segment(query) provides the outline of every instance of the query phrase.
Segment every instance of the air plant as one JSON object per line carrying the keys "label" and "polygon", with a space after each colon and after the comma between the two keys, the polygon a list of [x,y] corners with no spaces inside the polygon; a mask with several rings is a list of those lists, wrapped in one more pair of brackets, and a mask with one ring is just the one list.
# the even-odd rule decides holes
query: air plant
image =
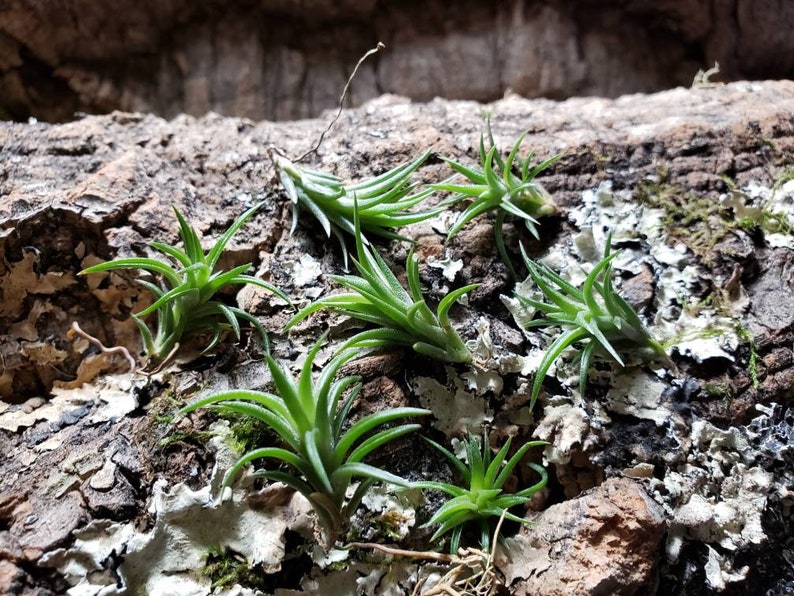
{"label": "air plant", "polygon": [[[236,267],[228,271],[215,271],[227,243],[246,221],[262,206],[261,202],[247,210],[231,224],[210,250],[205,253],[195,229],[188,224],[177,208],[173,207],[179,224],[183,249],[160,242],[152,242],[149,246],[178,263],[177,268],[157,259],[140,257],[119,259],[88,267],[80,273],[86,274],[123,269],[143,269],[161,277],[160,285],[143,280],[137,281],[154,294],[155,300],[150,306],[132,316],[140,331],[146,353],[151,360],[162,362],[169,359],[176,351],[185,337],[208,331],[212,333],[212,337],[204,352],[209,351],[217,345],[224,331],[229,330],[240,340],[240,319],[249,323],[259,332],[267,351],[269,347],[267,334],[260,322],[246,311],[214,299],[216,293],[226,286],[252,284],[266,289],[291,304],[289,298],[280,290],[266,281],[246,274],[251,267],[250,263]],[[157,312],[157,327],[154,336],[142,318]]]}
{"label": "air plant", "polygon": [[[227,414],[249,416],[265,423],[277,434],[283,446],[256,448],[244,454],[223,476],[221,495],[245,466],[258,460],[269,460],[286,469],[271,469],[256,471],[256,476],[282,482],[299,492],[310,502],[322,526],[333,535],[341,530],[368,489],[377,481],[408,487],[411,483],[393,474],[363,462],[365,458],[377,448],[419,428],[419,424],[403,424],[374,432],[377,428],[393,421],[430,414],[428,410],[406,407],[389,409],[365,416],[347,427],[347,420],[352,405],[360,391],[359,377],[349,376],[334,380],[341,366],[359,354],[354,350],[342,350],[327,364],[317,379],[313,379],[312,368],[315,357],[325,342],[326,334],[317,341],[309,352],[299,376],[296,380],[268,354],[266,359],[275,387],[275,392],[233,390],[198,399],[182,409],[182,415],[206,406]],[[354,478],[363,479],[348,497]]]}
{"label": "air plant", "polygon": [[612,262],[619,252],[611,252],[611,234],[607,241],[603,260],[595,265],[585,280],[581,289],[575,287],[544,265],[530,260],[522,248],[522,254],[530,276],[542,294],[543,300],[516,294],[517,299],[524,305],[543,313],[543,317],[529,322],[526,327],[560,326],[564,331],[545,352],[536,374],[531,393],[531,409],[539,393],[545,376],[553,363],[567,348],[577,343],[584,343],[583,349],[575,356],[580,362],[579,391],[584,396],[589,368],[595,354],[611,358],[621,366],[625,365],[620,353],[629,353],[646,361],[658,361],[672,369],[676,369],[661,344],[652,337],[634,310],[615,290],[612,284]]}
{"label": "air plant", "polygon": [[525,519],[508,512],[511,507],[524,504],[536,493],[546,486],[548,475],[544,468],[536,464],[529,464],[540,476],[540,480],[532,486],[511,494],[503,492],[503,486],[517,465],[530,448],[548,444],[543,441],[526,442],[506,461],[511,445],[510,438],[496,454],[492,455],[488,437],[485,433],[482,442],[472,436],[465,442],[466,462],[462,461],[446,448],[431,440],[425,439],[443,454],[455,468],[463,480],[462,485],[433,481],[414,482],[415,487],[440,491],[452,497],[439,508],[425,526],[439,526],[430,540],[434,541],[451,531],[450,552],[457,554],[464,526],[470,522],[478,522],[481,534],[481,546],[486,551],[489,546],[491,530],[490,520],[503,516],[507,519],[521,523],[528,523]]}
{"label": "air plant", "polygon": [[476,288],[478,284],[469,285],[452,291],[441,300],[435,314],[428,306],[422,294],[417,257],[411,250],[406,263],[406,273],[409,291],[405,290],[382,257],[370,246],[365,245],[359,227],[358,211],[354,210],[355,239],[358,257],[353,261],[360,275],[334,275],[331,279],[354,292],[326,296],[301,309],[286,325],[287,330],[316,311],[325,309],[376,325],[377,328],[360,332],[343,344],[342,348],[384,348],[394,344],[413,348],[416,352],[446,362],[467,363],[472,360],[472,354],[450,322],[449,311],[456,300]]}
{"label": "air plant", "polygon": [[[410,211],[434,192],[430,188],[411,194],[418,186],[410,181],[410,177],[428,158],[431,151],[427,151],[414,161],[400,165],[374,178],[353,184],[345,184],[339,177],[302,166],[275,152],[271,156],[282,185],[293,204],[292,234],[296,228],[301,207],[308,210],[320,223],[328,237],[336,236],[343,253],[344,269],[348,270],[348,253],[345,235],[360,237],[362,232],[390,239],[406,239],[393,230],[431,218],[444,210],[445,205],[423,210]],[[355,229],[353,213],[357,201],[361,231]]]}
{"label": "air plant", "polygon": [[451,202],[467,199],[472,199],[448,232],[448,238],[455,236],[464,226],[477,216],[490,211],[496,211],[494,226],[495,241],[500,255],[511,272],[515,276],[511,261],[505,247],[503,235],[503,225],[507,215],[512,215],[524,221],[526,228],[534,237],[538,239],[538,218],[554,214],[558,210],[549,194],[536,179],[537,175],[561,158],[561,153],[533,166],[534,151],[524,160],[517,156],[526,134],[521,135],[512,148],[506,160],[502,158],[499,148],[495,144],[489,120],[486,127],[491,147],[486,151],[484,137],[480,138],[480,169],[471,168],[451,159],[442,157],[454,170],[466,178],[471,184],[456,184],[448,182],[432,185],[433,189],[454,193]]}

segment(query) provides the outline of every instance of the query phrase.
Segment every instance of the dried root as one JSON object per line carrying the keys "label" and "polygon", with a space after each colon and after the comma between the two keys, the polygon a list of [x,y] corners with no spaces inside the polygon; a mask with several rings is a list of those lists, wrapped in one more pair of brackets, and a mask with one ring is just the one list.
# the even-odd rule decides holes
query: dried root
{"label": "dried root", "polygon": [[137,366],[136,361],[127,348],[123,346],[116,346],[108,348],[98,339],[82,330],[77,322],[73,322],[71,328],[67,333],[67,338],[71,340],[76,335],[85,339],[90,343],[98,348],[102,353],[109,354],[120,354],[125,358],[129,365],[129,371],[131,375],[135,374]]}
{"label": "dried root", "polygon": [[432,587],[424,589],[427,579],[426,577],[419,581],[413,591],[411,596],[494,596],[504,584],[503,578],[493,563],[498,542],[497,538],[504,520],[504,514],[498,522],[492,542],[493,546],[489,552],[474,548],[461,548],[456,555],[429,551],[415,551],[400,549],[374,543],[350,543],[350,547],[376,550],[393,556],[432,561],[450,566],[448,570]]}

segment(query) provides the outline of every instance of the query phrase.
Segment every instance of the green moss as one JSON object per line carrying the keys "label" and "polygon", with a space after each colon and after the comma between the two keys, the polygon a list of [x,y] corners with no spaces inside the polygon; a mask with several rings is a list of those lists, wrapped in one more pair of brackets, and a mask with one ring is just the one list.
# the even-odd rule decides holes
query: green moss
{"label": "green moss", "polygon": [[164,437],[160,440],[154,439],[160,447],[164,447],[169,445],[186,439],[186,437],[176,437],[172,438],[173,425],[175,418],[175,413],[181,405],[176,396],[176,391],[172,388],[168,388],[160,394],[154,397],[151,402],[146,418],[146,424],[150,437]]}
{"label": "green moss", "polygon": [[200,572],[202,576],[211,580],[213,589],[221,589],[230,588],[236,584],[247,588],[258,589],[264,591],[268,590],[267,577],[260,565],[250,567],[244,557],[228,549],[216,546],[208,550],[205,566]]}
{"label": "green moss", "polygon": [[748,329],[744,327],[738,326],[736,332],[738,337],[747,344],[749,349],[748,370],[754,390],[759,388],[760,384],[758,373],[758,364],[759,356],[757,347],[754,338]]}
{"label": "green moss", "polygon": [[739,188],[733,180],[725,176],[721,178],[730,193],[740,201],[748,205],[748,209],[740,209],[741,213],[736,213],[733,207],[717,200],[713,193],[702,193],[680,189],[666,182],[662,173],[658,177],[662,182],[643,182],[635,189],[634,198],[643,204],[663,211],[662,224],[663,230],[670,238],[687,246],[703,263],[710,264],[713,259],[713,248],[733,230],[740,229],[765,233],[794,234],[794,224],[785,215],[773,212],[769,207],[774,204],[774,194],[785,182],[794,179],[794,170],[782,170],[775,178],[772,198],[756,206]]}
{"label": "green moss", "polygon": [[162,393],[158,395],[152,400],[150,409],[148,415],[149,424],[173,424],[176,411],[183,405],[177,400],[176,391],[172,388],[168,388]]}
{"label": "green moss", "polygon": [[716,398],[729,399],[733,397],[731,387],[728,385],[716,382],[706,382],[703,387],[704,391],[711,397]]}
{"label": "green moss", "polygon": [[166,447],[173,444],[182,442],[191,443],[205,444],[213,437],[217,435],[217,433],[210,431],[189,430],[185,432],[174,432],[161,439],[158,444],[162,447]]}
{"label": "green moss", "polygon": [[775,175],[773,183],[773,190],[776,191],[780,188],[787,182],[794,180],[794,168],[784,168],[779,172]]}
{"label": "green moss", "polygon": [[704,309],[709,307],[713,305],[718,299],[716,293],[712,292],[707,295],[696,304],[694,308],[698,310]]}
{"label": "green moss", "polygon": [[743,229],[750,230],[757,228],[766,233],[770,233],[791,234],[793,230],[792,225],[783,214],[775,213],[768,209],[761,209],[757,218],[753,218],[745,217],[738,221],[738,226]]}
{"label": "green moss", "polygon": [[759,138],[763,146],[765,146],[771,150],[774,153],[779,155],[783,153],[781,151],[778,147],[777,144],[773,138],[765,136],[760,136]]}
{"label": "green moss", "polygon": [[242,453],[246,453],[262,446],[272,444],[275,439],[272,429],[264,422],[253,417],[224,412],[220,416],[230,422],[230,434],[228,435],[227,442],[235,451]]}
{"label": "green moss", "polygon": [[[772,188],[772,196],[761,204],[748,210],[758,212],[753,216],[735,217],[736,227],[748,230],[758,229],[765,233],[791,234],[794,230],[794,224],[783,214],[774,212],[767,206],[775,204],[777,193],[785,183],[794,180],[794,169],[782,169],[774,178]],[[738,188],[735,182],[726,176],[721,178],[726,185],[730,193],[738,196],[746,202],[752,202],[742,190]]]}
{"label": "green moss", "polygon": [[643,182],[635,189],[634,198],[643,204],[664,211],[661,224],[666,234],[671,238],[686,245],[692,252],[705,262],[710,260],[713,247],[726,236],[729,231],[738,226],[729,209],[719,203],[712,194],[681,190],[670,184],[663,182]]}
{"label": "green moss", "polygon": [[402,539],[400,531],[401,527],[405,520],[404,516],[401,512],[394,510],[388,510],[377,516],[373,521],[378,528],[379,533],[394,541],[398,541]]}

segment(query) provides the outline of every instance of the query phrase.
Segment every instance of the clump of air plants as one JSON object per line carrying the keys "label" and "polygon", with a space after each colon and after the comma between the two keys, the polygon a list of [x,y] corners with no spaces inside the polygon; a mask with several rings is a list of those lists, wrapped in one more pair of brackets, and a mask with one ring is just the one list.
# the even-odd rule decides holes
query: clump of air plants
{"label": "clump of air plants", "polygon": [[[203,250],[196,230],[188,224],[180,212],[174,208],[179,224],[183,249],[160,242],[151,242],[150,246],[174,262],[176,267],[158,259],[139,257],[119,259],[85,268],[80,274],[86,274],[125,269],[141,269],[159,276],[159,283],[137,280],[155,296],[155,301],[148,307],[132,316],[141,334],[145,351],[150,361],[163,363],[175,353],[186,338],[209,332],[212,338],[202,352],[211,351],[221,340],[224,331],[231,330],[239,341],[241,330],[239,320],[247,322],[259,332],[266,350],[269,346],[267,333],[259,321],[247,312],[216,299],[216,294],[226,286],[251,284],[259,286],[282,298],[288,304],[292,304],[285,293],[270,283],[247,274],[251,267],[250,263],[225,271],[215,270],[227,244],[244,223],[261,207],[261,203],[250,208],[239,216],[207,252]],[[148,315],[157,313],[157,325],[154,335],[143,319]]]}
{"label": "clump of air plants", "polygon": [[486,150],[484,136],[480,137],[480,169],[470,167],[449,158],[442,157],[455,171],[466,179],[467,183],[459,184],[449,181],[433,185],[433,189],[452,193],[451,202],[469,200],[469,203],[448,231],[448,238],[452,238],[468,223],[479,215],[492,211],[496,212],[493,229],[497,248],[501,257],[514,276],[515,272],[505,246],[503,234],[503,225],[507,216],[513,216],[522,221],[531,235],[538,239],[539,218],[555,214],[558,210],[550,195],[535,177],[561,158],[561,153],[532,166],[534,152],[523,159],[517,156],[526,134],[520,136],[512,148],[507,158],[503,159],[499,149],[496,145],[488,122],[486,127],[491,147]]}
{"label": "clump of air plants", "polygon": [[521,250],[529,275],[540,291],[540,296],[532,297],[517,293],[516,298],[525,306],[540,312],[543,316],[524,325],[530,328],[553,326],[561,327],[563,332],[547,349],[537,371],[531,393],[531,408],[540,392],[544,378],[552,365],[567,348],[580,342],[583,346],[576,358],[580,363],[579,392],[584,395],[590,366],[595,355],[609,358],[621,366],[625,366],[622,354],[630,354],[647,362],[659,362],[670,369],[676,369],[661,344],[653,338],[632,307],[617,293],[612,284],[612,262],[619,252],[611,252],[611,235],[607,241],[603,260],[595,265],[580,288],[575,287],[545,265],[533,261]]}
{"label": "clump of air plants", "polygon": [[[389,409],[370,414],[348,425],[348,416],[353,403],[360,391],[359,377],[349,376],[336,379],[339,369],[359,353],[355,350],[345,350],[337,354],[324,368],[316,380],[312,372],[314,360],[325,341],[324,335],[309,352],[298,378],[294,378],[269,355],[265,356],[275,387],[275,392],[232,390],[200,398],[179,411],[182,415],[206,407],[225,413],[251,417],[268,425],[279,438],[281,446],[254,448],[241,456],[224,475],[221,494],[247,465],[260,460],[269,460],[274,466],[254,472],[256,476],[282,482],[302,494],[311,504],[322,527],[332,536],[341,531],[365,494],[374,483],[381,482],[407,487],[411,484],[391,473],[363,462],[364,458],[381,446],[418,429],[419,424],[402,424],[379,430],[386,424],[407,418],[430,414],[428,410],[406,407]],[[356,488],[352,488],[355,479],[361,479]]]}

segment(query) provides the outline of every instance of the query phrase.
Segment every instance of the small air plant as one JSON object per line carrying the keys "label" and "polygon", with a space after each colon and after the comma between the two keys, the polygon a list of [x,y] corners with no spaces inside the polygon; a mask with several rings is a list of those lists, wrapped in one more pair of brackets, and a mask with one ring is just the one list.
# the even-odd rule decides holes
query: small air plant
{"label": "small air plant", "polygon": [[[338,353],[325,367],[316,382],[311,374],[314,360],[325,341],[326,333],[310,349],[297,381],[268,354],[266,359],[275,387],[275,393],[241,390],[224,392],[198,399],[179,411],[183,415],[205,406],[229,414],[249,416],[265,423],[277,434],[283,446],[256,448],[244,454],[224,475],[220,496],[246,465],[264,459],[288,466],[291,470],[270,469],[258,471],[255,475],[284,483],[302,494],[311,503],[321,525],[333,536],[341,530],[369,488],[378,481],[408,487],[410,483],[395,475],[363,462],[365,458],[377,448],[419,428],[419,424],[403,424],[372,433],[375,429],[393,421],[430,414],[428,410],[406,407],[389,409],[365,416],[346,428],[349,411],[360,390],[359,377],[349,376],[334,380],[342,366],[357,355],[356,350],[346,350]],[[363,479],[348,497],[353,478]]]}
{"label": "small air plant", "polygon": [[[269,347],[267,334],[260,322],[246,311],[214,299],[215,294],[225,286],[251,284],[262,287],[291,304],[289,298],[280,290],[268,282],[246,274],[251,267],[250,263],[236,267],[228,271],[215,271],[216,267],[228,242],[246,221],[261,207],[261,203],[250,208],[234,221],[208,252],[204,253],[196,230],[188,224],[180,212],[174,208],[179,224],[184,250],[161,242],[150,242],[151,247],[178,263],[176,268],[162,261],[151,258],[124,258],[95,265],[82,270],[81,275],[121,269],[143,269],[161,277],[160,285],[143,280],[137,281],[154,294],[155,300],[150,306],[132,316],[142,335],[145,351],[150,360],[162,363],[168,360],[177,350],[185,337],[209,331],[213,334],[204,352],[209,351],[217,345],[224,331],[231,329],[239,341],[240,335],[240,320],[247,321],[260,333],[267,351]],[[157,328],[154,336],[142,318],[157,312]]]}
{"label": "small air plant", "polygon": [[439,508],[425,526],[439,526],[432,537],[433,542],[451,530],[450,552],[457,553],[460,546],[461,533],[468,522],[478,522],[481,534],[481,545],[484,550],[489,548],[492,519],[501,517],[521,523],[528,523],[524,519],[509,512],[510,507],[524,504],[536,493],[546,486],[548,475],[544,468],[536,464],[529,464],[541,477],[539,481],[530,487],[511,494],[503,493],[503,486],[517,465],[530,448],[548,444],[543,441],[528,442],[521,446],[512,457],[506,460],[512,443],[510,438],[496,454],[492,455],[488,437],[485,433],[482,441],[472,436],[465,443],[466,463],[445,448],[432,440],[425,439],[443,454],[453,465],[463,480],[463,486],[435,481],[414,482],[414,486],[443,492],[452,497]]}
{"label": "small air plant", "polygon": [[[445,205],[423,210],[410,211],[433,193],[432,189],[427,189],[411,194],[416,188],[416,184],[410,182],[410,177],[428,158],[430,151],[426,152],[413,162],[405,163],[374,178],[353,184],[346,184],[337,176],[306,168],[273,151],[271,156],[282,185],[293,204],[293,219],[290,233],[295,232],[301,207],[307,209],[320,223],[329,239],[333,234],[337,239],[343,252],[344,268],[348,270],[348,253],[345,235],[360,237],[362,232],[390,239],[406,239],[393,230],[431,218],[444,210]],[[357,201],[361,231],[356,231],[353,214]]]}
{"label": "small air plant", "polygon": [[351,338],[340,348],[370,348],[381,349],[395,344],[413,348],[416,352],[445,362],[462,363],[472,362],[472,354],[450,322],[449,311],[456,300],[476,288],[478,284],[469,285],[452,291],[441,300],[435,314],[428,306],[422,294],[417,257],[411,250],[406,263],[406,274],[410,291],[405,290],[382,257],[373,248],[365,245],[359,227],[358,211],[354,211],[357,250],[358,258],[353,261],[360,275],[334,275],[331,279],[354,292],[326,296],[301,309],[286,325],[287,330],[316,311],[326,309],[363,321],[377,325],[376,329],[362,331]]}
{"label": "small air plant", "polygon": [[621,366],[625,366],[620,353],[629,353],[646,361],[658,361],[672,369],[676,369],[661,344],[652,337],[634,310],[613,288],[611,277],[612,262],[619,252],[611,252],[611,234],[607,240],[604,257],[592,270],[586,278],[581,289],[575,287],[544,265],[530,260],[522,248],[522,254],[530,276],[541,292],[546,301],[516,294],[517,299],[524,305],[543,313],[544,317],[528,322],[527,327],[561,326],[564,331],[546,351],[538,368],[532,388],[530,410],[534,405],[545,376],[553,363],[571,345],[581,342],[585,345],[576,357],[580,362],[579,392],[584,395],[590,365],[595,354],[603,355],[611,358]]}
{"label": "small air plant", "polygon": [[511,272],[515,276],[511,261],[505,247],[503,235],[503,226],[506,216],[512,215],[524,221],[526,228],[534,237],[538,239],[538,218],[554,214],[558,210],[549,194],[536,179],[537,175],[561,158],[561,153],[533,166],[534,151],[524,160],[517,156],[526,134],[521,135],[512,148],[506,160],[502,158],[499,148],[495,144],[489,121],[486,126],[491,149],[486,150],[483,135],[480,139],[480,169],[471,168],[449,158],[443,158],[454,170],[469,180],[470,184],[456,184],[445,182],[430,186],[435,190],[453,193],[452,202],[467,199],[473,200],[460,215],[448,232],[448,238],[455,236],[464,226],[477,216],[490,211],[497,211],[494,226],[495,241],[500,255]]}

